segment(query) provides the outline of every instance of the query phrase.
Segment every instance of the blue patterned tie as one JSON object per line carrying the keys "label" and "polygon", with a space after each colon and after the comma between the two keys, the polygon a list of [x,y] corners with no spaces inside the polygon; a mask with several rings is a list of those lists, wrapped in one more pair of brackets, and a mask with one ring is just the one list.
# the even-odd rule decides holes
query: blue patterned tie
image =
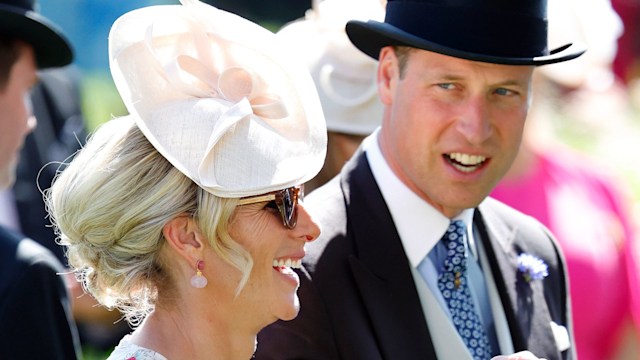
{"label": "blue patterned tie", "polygon": [[478,314],[467,283],[467,258],[465,248],[465,240],[466,232],[464,222],[455,219],[450,225],[442,240],[447,248],[447,257],[444,263],[444,269],[438,278],[438,287],[450,311],[454,325],[474,359],[490,359],[492,354],[490,344],[486,333]]}

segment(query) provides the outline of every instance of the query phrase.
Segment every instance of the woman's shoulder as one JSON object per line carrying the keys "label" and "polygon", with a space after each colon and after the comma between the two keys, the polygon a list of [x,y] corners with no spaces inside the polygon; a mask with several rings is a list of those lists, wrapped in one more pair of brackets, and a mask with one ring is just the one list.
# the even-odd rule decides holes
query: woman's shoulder
{"label": "woman's shoulder", "polygon": [[120,342],[116,347],[107,360],[169,360],[159,353],[150,349],[139,346],[135,344],[130,341],[130,335],[126,335]]}

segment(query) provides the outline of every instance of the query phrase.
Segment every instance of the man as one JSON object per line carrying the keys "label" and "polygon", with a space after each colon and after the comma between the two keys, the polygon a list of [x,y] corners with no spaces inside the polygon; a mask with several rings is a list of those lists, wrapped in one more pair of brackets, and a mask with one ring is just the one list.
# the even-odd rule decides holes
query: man
{"label": "man", "polygon": [[[71,317],[70,303],[62,277],[63,267],[51,252],[35,242],[0,226],[0,335],[0,359],[76,359],[79,355],[76,330]],[[35,11],[35,1],[21,0],[0,0],[0,189],[7,189],[14,181],[19,152],[25,137],[34,127],[36,123],[30,104],[30,90],[37,81],[37,69],[62,66],[71,63],[72,53],[70,46],[57,29]]]}
{"label": "man", "polygon": [[256,359],[266,359],[488,359],[501,354],[512,354],[509,359],[573,359],[570,307],[564,261],[555,241],[540,223],[486,196],[509,168],[517,153],[530,100],[532,74],[536,66],[573,59],[585,51],[569,44],[549,52],[546,37],[546,1],[460,0],[391,0],[387,3],[385,23],[350,21],[345,29],[353,44],[368,55],[378,59],[378,92],[384,107],[382,128],[370,136],[337,177],[313,193],[306,201],[324,229],[319,240],[308,247],[301,278],[301,312],[296,320],[278,323],[264,330],[259,339]]}

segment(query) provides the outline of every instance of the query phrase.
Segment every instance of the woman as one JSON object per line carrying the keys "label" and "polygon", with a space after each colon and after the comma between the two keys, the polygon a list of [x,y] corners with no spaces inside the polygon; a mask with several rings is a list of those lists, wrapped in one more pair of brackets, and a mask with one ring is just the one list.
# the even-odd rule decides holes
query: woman
{"label": "woman", "polygon": [[327,132],[312,81],[301,65],[294,63],[270,32],[246,20],[198,2],[184,0],[182,6],[152,6],[127,13],[114,23],[109,38],[112,76],[131,116],[109,121],[98,129],[82,150],[55,181],[47,196],[48,207],[70,262],[86,289],[104,306],[119,308],[133,326],[140,325],[124,338],[108,359],[250,359],[255,349],[256,333],[269,323],[296,317],[298,277],[291,269],[299,266],[304,253],[304,244],[318,237],[320,230],[300,202],[304,193],[301,184],[315,176],[323,163]]}

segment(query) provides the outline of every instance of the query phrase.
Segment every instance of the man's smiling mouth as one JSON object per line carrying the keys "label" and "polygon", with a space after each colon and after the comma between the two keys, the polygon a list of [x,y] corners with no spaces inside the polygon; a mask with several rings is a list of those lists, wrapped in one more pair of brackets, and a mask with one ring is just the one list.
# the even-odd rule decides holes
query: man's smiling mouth
{"label": "man's smiling mouth", "polygon": [[474,155],[463,153],[450,153],[443,155],[447,162],[455,168],[460,171],[467,173],[473,172],[479,168],[484,164],[487,159],[485,156],[479,155]]}

